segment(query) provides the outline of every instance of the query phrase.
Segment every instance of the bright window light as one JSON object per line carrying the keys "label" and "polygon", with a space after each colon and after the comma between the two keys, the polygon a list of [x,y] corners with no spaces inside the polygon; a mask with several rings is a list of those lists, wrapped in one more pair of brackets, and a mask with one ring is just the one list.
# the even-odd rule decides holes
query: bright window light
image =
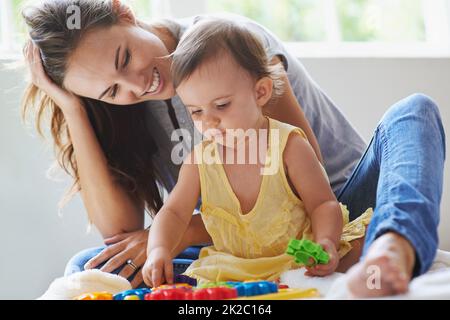
{"label": "bright window light", "polygon": [[[166,17],[171,18],[179,18],[203,13],[230,12],[246,16],[264,25],[282,39],[290,50],[299,56],[323,57],[394,56],[407,57],[411,56],[450,57],[450,0],[188,0],[121,0],[132,6],[137,16],[144,20]],[[20,0],[0,0],[0,54],[20,52],[25,36],[25,27],[20,15],[20,7],[26,1]]]}

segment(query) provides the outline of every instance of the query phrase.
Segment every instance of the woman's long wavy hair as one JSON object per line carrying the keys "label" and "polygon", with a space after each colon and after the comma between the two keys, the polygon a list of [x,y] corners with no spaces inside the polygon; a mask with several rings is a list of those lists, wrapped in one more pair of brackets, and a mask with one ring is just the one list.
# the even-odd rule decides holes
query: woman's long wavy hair
{"label": "woman's long wavy hair", "polygon": [[[107,160],[110,171],[117,182],[135,199],[145,204],[146,209],[153,215],[162,207],[161,195],[157,183],[160,177],[152,159],[157,149],[155,142],[146,126],[145,117],[145,103],[130,107],[116,106],[97,100],[81,97],[91,124]],[[85,33],[96,28],[110,27],[118,22],[118,17],[113,7],[114,0],[46,0],[36,4],[25,7],[22,12],[23,17],[29,28],[29,36],[40,49],[44,68],[49,77],[59,86],[63,88],[63,82],[67,69],[67,62]],[[68,127],[61,109],[44,92],[31,83],[26,89],[22,102],[22,115],[25,120],[30,113],[35,116],[37,132],[42,136],[46,135],[43,131],[46,115],[49,116],[49,130],[53,139],[56,159],[60,167],[74,179],[72,186],[64,196],[60,206],[64,205],[74,194],[81,190],[78,170],[73,147]],[[81,10],[81,28],[69,29],[66,22],[68,17],[67,8],[74,4]]]}

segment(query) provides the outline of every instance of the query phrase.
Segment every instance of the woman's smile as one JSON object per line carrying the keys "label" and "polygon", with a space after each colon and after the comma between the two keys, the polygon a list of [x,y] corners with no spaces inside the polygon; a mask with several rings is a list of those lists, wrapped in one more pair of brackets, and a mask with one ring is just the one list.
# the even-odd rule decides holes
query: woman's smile
{"label": "woman's smile", "polygon": [[[163,100],[173,97],[175,92],[171,85],[170,68],[171,61],[168,57],[169,53],[163,42],[155,34],[132,25],[114,25],[114,26],[97,30],[86,35],[80,43],[72,56],[66,75],[64,85],[77,95],[108,102],[117,105],[129,105],[149,100]],[[88,81],[79,81],[79,79],[88,79]]]}
{"label": "woman's smile", "polygon": [[[153,80],[150,84],[146,86],[146,90],[142,96],[151,95],[159,93],[161,91],[162,91],[164,81],[163,80],[161,75],[156,67],[155,67],[152,74],[153,76]],[[150,85],[150,89],[149,87]]]}

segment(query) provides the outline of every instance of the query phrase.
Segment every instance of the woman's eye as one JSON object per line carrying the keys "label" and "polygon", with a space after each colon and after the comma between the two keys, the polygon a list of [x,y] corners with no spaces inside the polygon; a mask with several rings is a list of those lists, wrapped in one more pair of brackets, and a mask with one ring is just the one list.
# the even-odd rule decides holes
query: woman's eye
{"label": "woman's eye", "polygon": [[118,87],[116,84],[113,88],[112,92],[111,93],[110,97],[114,100],[115,96],[116,97],[118,89]]}
{"label": "woman's eye", "polygon": [[124,67],[126,67],[129,63],[131,59],[131,55],[128,49],[126,51],[125,60],[123,66]]}

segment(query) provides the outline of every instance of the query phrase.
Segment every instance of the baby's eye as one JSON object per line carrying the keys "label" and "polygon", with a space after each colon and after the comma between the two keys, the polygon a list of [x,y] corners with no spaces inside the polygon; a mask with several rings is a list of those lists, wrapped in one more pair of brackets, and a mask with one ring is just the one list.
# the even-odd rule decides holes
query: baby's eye
{"label": "baby's eye", "polygon": [[190,113],[192,114],[190,115],[199,114],[203,111],[201,110],[194,110]]}
{"label": "baby's eye", "polygon": [[218,104],[215,106],[219,109],[222,109],[227,107],[230,103],[228,102],[224,103]]}

